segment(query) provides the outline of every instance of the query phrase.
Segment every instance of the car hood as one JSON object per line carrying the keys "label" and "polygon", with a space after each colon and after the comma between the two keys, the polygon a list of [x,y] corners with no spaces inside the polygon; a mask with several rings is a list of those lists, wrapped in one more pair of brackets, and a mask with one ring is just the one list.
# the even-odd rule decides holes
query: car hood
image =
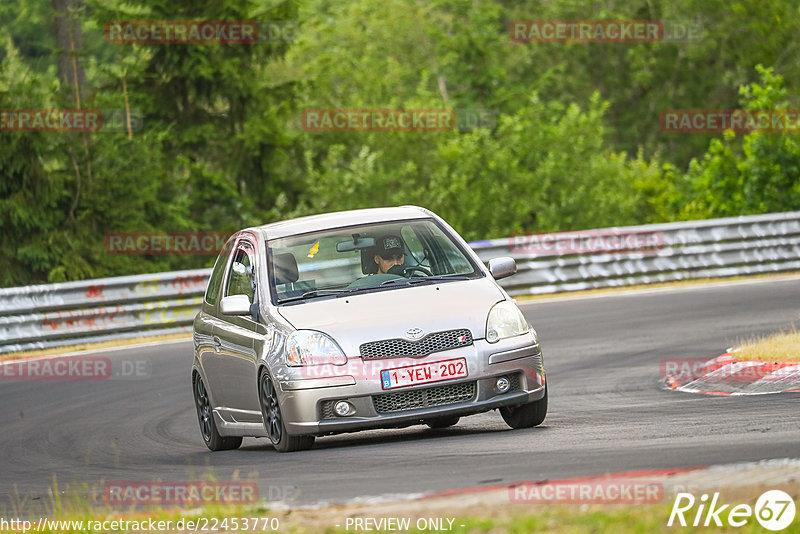
{"label": "car hood", "polygon": [[422,329],[421,337],[433,332],[465,328],[469,329],[474,339],[485,338],[485,329],[488,313],[492,305],[504,299],[504,295],[492,279],[485,278],[475,280],[457,281],[406,287],[344,297],[317,300],[278,308],[279,313],[296,328],[318,330],[332,336],[349,357],[359,355],[359,345],[366,342],[387,339],[400,338],[411,339],[407,333],[412,328]]}

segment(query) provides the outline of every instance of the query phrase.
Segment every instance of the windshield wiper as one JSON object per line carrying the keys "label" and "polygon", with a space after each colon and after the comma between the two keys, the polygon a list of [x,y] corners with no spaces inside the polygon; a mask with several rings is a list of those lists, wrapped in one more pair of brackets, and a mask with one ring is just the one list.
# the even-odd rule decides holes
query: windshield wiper
{"label": "windshield wiper", "polygon": [[448,280],[457,281],[474,279],[477,278],[473,276],[459,275],[435,275],[433,276],[419,277],[415,277],[414,280],[420,279],[418,280],[441,281],[446,281]]}
{"label": "windshield wiper", "polygon": [[349,289],[322,289],[320,290],[314,290],[308,291],[300,295],[286,298],[278,300],[278,304],[310,299],[315,297],[322,296],[336,295],[340,294],[353,292],[355,290]]}
{"label": "windshield wiper", "polygon": [[423,280],[420,278],[406,278],[400,277],[402,278],[391,279],[383,282],[378,286],[385,286],[395,284],[399,284],[408,285],[416,283]]}
{"label": "windshield wiper", "polygon": [[379,285],[382,286],[398,283],[402,283],[404,285],[409,285],[427,282],[450,281],[457,281],[474,279],[476,277],[472,277],[460,275],[438,275],[434,276],[424,276],[409,278],[402,278],[387,280]]}

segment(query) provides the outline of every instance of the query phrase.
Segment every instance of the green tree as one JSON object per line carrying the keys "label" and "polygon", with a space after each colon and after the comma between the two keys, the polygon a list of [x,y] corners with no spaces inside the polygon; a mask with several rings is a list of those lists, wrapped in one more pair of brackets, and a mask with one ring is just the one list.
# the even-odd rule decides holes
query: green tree
{"label": "green tree", "polygon": [[[790,131],[777,133],[755,132],[745,134],[740,142],[735,133],[727,131],[723,139],[714,139],[702,160],[693,160],[687,177],[692,190],[687,193],[691,200],[685,208],[684,215],[691,218],[705,218],[797,210],[800,206],[800,141],[795,133]],[[783,87],[783,78],[771,68],[765,68],[759,65],[757,69],[761,83],[753,83],[740,88],[742,110],[787,110],[786,91]]]}

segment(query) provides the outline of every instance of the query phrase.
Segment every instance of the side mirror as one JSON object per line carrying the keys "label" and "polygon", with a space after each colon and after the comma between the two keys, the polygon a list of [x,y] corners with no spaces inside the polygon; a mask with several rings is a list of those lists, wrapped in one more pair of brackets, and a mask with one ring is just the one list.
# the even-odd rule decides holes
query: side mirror
{"label": "side mirror", "polygon": [[515,260],[511,257],[500,257],[491,259],[488,264],[488,268],[494,279],[498,280],[512,275],[517,272],[517,268]]}
{"label": "side mirror", "polygon": [[223,298],[220,302],[220,312],[224,315],[240,316],[245,315],[251,315],[251,303],[248,296],[239,294],[240,295],[231,295]]}

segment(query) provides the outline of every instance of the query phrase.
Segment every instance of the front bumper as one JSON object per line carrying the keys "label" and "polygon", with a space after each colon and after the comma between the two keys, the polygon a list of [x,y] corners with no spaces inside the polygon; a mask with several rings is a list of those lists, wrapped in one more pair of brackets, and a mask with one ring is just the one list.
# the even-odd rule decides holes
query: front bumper
{"label": "front bumper", "polygon": [[[541,399],[545,393],[545,375],[541,349],[534,336],[530,333],[489,345],[485,340],[476,340],[472,346],[439,353],[425,358],[418,358],[418,363],[462,357],[467,358],[468,378],[383,390],[378,377],[360,378],[351,375],[308,377],[288,374],[279,378],[282,414],[287,430],[294,435],[307,434],[321,435],[370,429],[401,427],[425,422],[439,417],[471,415],[506,406],[520,405]],[[435,397],[448,388],[462,391],[461,397],[440,404],[425,402],[426,406],[392,407],[397,405],[380,401],[379,397],[408,393],[407,397]],[[338,417],[331,412],[331,403],[340,400],[346,400],[357,410],[353,416]],[[500,393],[495,389],[496,379],[501,376],[514,377],[512,389],[505,393]],[[390,357],[380,361],[384,368],[395,367]]]}

